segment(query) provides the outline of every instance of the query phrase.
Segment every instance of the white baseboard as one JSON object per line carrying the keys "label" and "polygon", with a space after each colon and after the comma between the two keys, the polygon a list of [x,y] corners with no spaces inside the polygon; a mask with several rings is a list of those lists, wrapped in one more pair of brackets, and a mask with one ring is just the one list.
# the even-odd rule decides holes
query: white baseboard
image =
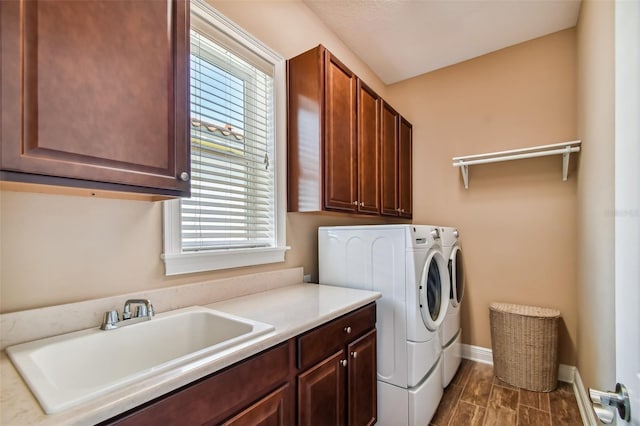
{"label": "white baseboard", "polygon": [[468,359],[474,361],[486,364],[493,365],[492,350],[487,348],[471,345],[461,344],[462,358]]}
{"label": "white baseboard", "polygon": [[[462,358],[463,358],[482,363],[493,365],[492,349],[472,345],[462,344]],[[576,370],[576,367],[563,364],[559,364],[558,380],[563,382],[574,383],[574,379]]]}
{"label": "white baseboard", "polygon": [[578,405],[579,410],[585,426],[596,426],[600,424],[596,417],[595,413],[592,407],[590,399],[584,386],[578,370],[576,368],[575,372],[573,386],[574,391]]}
{"label": "white baseboard", "polygon": [[[572,384],[584,426],[596,426],[600,424],[596,419],[595,414],[591,407],[591,403],[584,387],[580,374],[575,366],[560,364],[558,372],[558,380],[564,382]],[[463,344],[461,346],[463,358],[482,363],[493,365],[492,349],[471,345]]]}
{"label": "white baseboard", "polygon": [[559,364],[558,375],[558,380],[564,382],[573,384],[575,381],[575,375],[577,370],[575,366],[572,366],[563,364]]}

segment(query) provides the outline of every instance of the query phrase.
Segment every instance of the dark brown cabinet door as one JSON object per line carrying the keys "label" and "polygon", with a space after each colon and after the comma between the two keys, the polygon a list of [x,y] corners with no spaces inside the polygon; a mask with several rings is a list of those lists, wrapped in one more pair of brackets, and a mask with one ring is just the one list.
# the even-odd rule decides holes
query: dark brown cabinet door
{"label": "dark brown cabinet door", "polygon": [[75,1],[3,0],[0,5],[2,46],[2,169],[10,179],[60,184],[59,178],[67,178],[66,183],[73,186],[73,182],[103,183],[146,188],[151,193],[185,195],[189,193],[189,105],[188,101],[189,71],[189,0],[127,1]]}
{"label": "dark brown cabinet door", "polygon": [[355,341],[348,346],[349,361],[348,380],[348,424],[351,426],[371,425],[375,423],[377,418],[377,394],[376,331],[375,329]]}
{"label": "dark brown cabinet door", "polygon": [[355,212],[357,208],[357,189],[356,184],[357,174],[356,154],[356,76],[327,51],[325,65],[325,95],[324,182],[324,207],[328,209]]}
{"label": "dark brown cabinet door", "polygon": [[323,118],[324,66],[325,50],[322,45],[287,60],[287,160],[288,212],[319,211],[323,209],[324,197],[322,193],[323,182],[322,175]]}
{"label": "dark brown cabinet door", "polygon": [[358,212],[364,213],[379,214],[380,210],[380,159],[380,134],[379,130],[380,116],[380,99],[378,95],[358,79],[358,102],[357,106],[358,116],[358,150],[357,154],[358,160]]}
{"label": "dark brown cabinet door", "polygon": [[381,111],[381,198],[382,202],[381,207],[381,214],[389,216],[398,216],[398,138],[399,114],[389,105],[383,101]]}
{"label": "dark brown cabinet door", "polygon": [[345,407],[346,367],[347,360],[344,351],[341,350],[298,376],[298,425],[303,426],[328,425],[345,425]]}
{"label": "dark brown cabinet door", "polygon": [[224,426],[282,426],[291,424],[290,415],[291,408],[289,403],[288,392],[290,392],[290,387],[288,384],[281,387],[258,401],[229,420],[223,423]]}
{"label": "dark brown cabinet door", "polygon": [[403,118],[401,118],[400,125],[399,150],[399,185],[398,189],[399,213],[401,217],[412,218],[412,125]]}

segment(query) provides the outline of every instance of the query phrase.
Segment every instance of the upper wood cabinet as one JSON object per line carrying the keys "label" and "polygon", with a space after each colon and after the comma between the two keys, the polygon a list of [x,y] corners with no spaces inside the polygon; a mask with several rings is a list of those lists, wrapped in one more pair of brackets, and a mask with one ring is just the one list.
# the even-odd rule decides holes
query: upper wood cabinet
{"label": "upper wood cabinet", "polygon": [[398,149],[399,127],[399,114],[389,105],[383,101],[381,107],[381,158],[381,189],[382,207],[381,211],[382,215],[393,216],[398,216]]}
{"label": "upper wood cabinet", "polygon": [[358,123],[358,211],[364,213],[380,214],[380,108],[381,98],[360,80],[358,80],[358,105],[357,109]]}
{"label": "upper wood cabinet", "polygon": [[412,218],[412,126],[408,121],[401,117],[400,124],[398,151],[399,164],[398,177],[398,200],[399,216],[408,218]]}
{"label": "upper wood cabinet", "polygon": [[392,216],[406,218],[412,218],[412,125],[383,100],[381,108],[381,146],[382,150],[381,193],[382,202],[381,215]]}
{"label": "upper wood cabinet", "polygon": [[356,127],[357,123],[356,110],[356,89],[357,85],[356,76],[329,52],[325,51],[325,63],[324,116],[325,120],[324,127],[324,208],[352,212],[357,211],[357,164],[356,160],[357,152]]}
{"label": "upper wood cabinet", "polygon": [[[398,194],[399,178],[399,115],[370,88],[321,45],[287,61],[288,103],[288,211],[335,211],[366,214],[398,216],[400,211]],[[393,117],[389,117],[389,111],[393,112]]]}
{"label": "upper wood cabinet", "polygon": [[308,211],[331,210],[353,212],[357,211],[357,174],[356,91],[357,85],[356,76],[323,47],[319,46],[287,61],[288,115],[288,211]]}
{"label": "upper wood cabinet", "polygon": [[7,0],[0,2],[2,57],[2,149],[1,166],[3,179],[10,180],[180,196],[188,195],[190,190],[189,89],[189,0],[131,1],[67,1]]}

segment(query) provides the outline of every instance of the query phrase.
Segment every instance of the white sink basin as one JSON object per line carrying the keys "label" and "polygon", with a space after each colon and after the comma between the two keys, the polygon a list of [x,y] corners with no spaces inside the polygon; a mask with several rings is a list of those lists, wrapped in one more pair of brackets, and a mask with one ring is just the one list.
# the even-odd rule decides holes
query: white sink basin
{"label": "white sink basin", "polygon": [[8,355],[46,412],[50,414],[58,412],[122,387],[133,382],[217,353],[274,330],[273,326],[201,307],[190,307],[160,314],[150,320],[107,331],[98,328],[71,333],[26,343],[7,348]]}

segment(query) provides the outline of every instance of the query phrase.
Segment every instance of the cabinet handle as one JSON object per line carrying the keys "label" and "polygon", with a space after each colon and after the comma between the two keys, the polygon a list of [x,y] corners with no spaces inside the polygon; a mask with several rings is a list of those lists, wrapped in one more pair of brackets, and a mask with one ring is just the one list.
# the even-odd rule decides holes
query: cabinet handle
{"label": "cabinet handle", "polygon": [[353,358],[357,358],[357,351],[353,351],[352,350],[351,355]]}
{"label": "cabinet handle", "polygon": [[350,328],[352,327],[348,326],[344,328],[344,330],[347,334],[351,334],[352,329]]}
{"label": "cabinet handle", "polygon": [[341,366],[346,367],[348,363],[347,364],[347,360],[341,360],[340,363]]}
{"label": "cabinet handle", "polygon": [[358,201],[356,200],[357,201],[353,201],[352,204],[356,206],[358,205]]}
{"label": "cabinet handle", "polygon": [[364,207],[364,202],[360,202],[360,207]]}
{"label": "cabinet handle", "polygon": [[189,180],[190,178],[190,177],[189,173],[185,172],[181,172],[179,176],[179,178],[180,180],[185,182]]}

